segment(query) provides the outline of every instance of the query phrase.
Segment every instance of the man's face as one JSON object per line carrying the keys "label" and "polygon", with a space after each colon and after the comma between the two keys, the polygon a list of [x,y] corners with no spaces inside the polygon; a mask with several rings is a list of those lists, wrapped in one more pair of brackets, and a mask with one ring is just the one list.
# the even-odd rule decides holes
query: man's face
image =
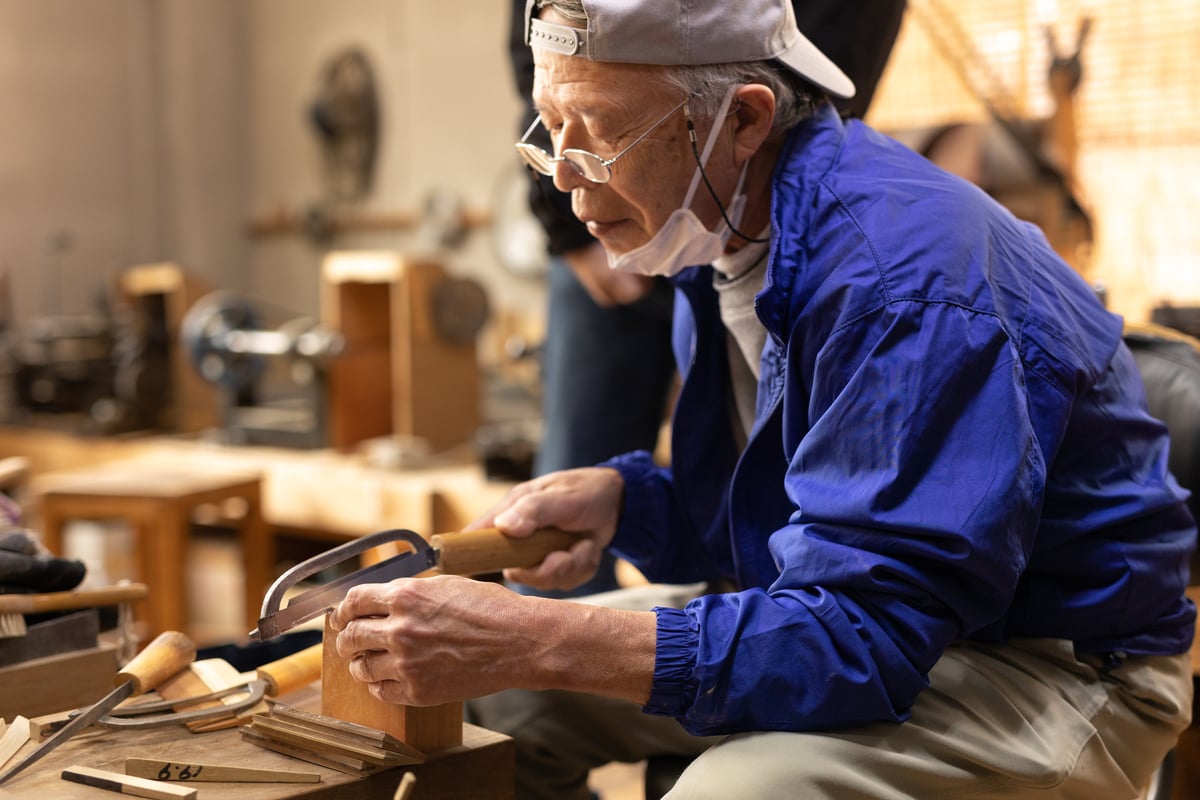
{"label": "man's face", "polygon": [[[683,99],[678,89],[666,88],[659,79],[664,67],[605,63],[535,49],[534,102],[550,132],[555,154],[569,148],[583,149],[608,160],[623,150]],[[611,181],[600,185],[581,177],[570,165],[559,161],[554,179],[558,189],[571,192],[573,211],[610,254],[626,253],[649,240],[682,203],[696,166],[688,139],[684,111],[680,110],[613,164]],[[719,192],[729,193],[731,185],[720,165],[728,162],[729,134],[725,132],[710,160],[710,178]],[[719,214],[702,186],[693,203],[693,210],[710,229]],[[701,144],[709,128],[697,122]]]}

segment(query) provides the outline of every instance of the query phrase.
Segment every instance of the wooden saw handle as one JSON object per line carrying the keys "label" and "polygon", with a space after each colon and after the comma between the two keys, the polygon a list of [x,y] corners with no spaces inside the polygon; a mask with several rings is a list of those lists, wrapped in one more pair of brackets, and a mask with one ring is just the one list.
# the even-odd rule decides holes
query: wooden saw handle
{"label": "wooden saw handle", "polygon": [[323,645],[318,643],[300,651],[259,667],[256,676],[267,683],[266,693],[273,697],[299,689],[320,679],[321,675]]}
{"label": "wooden saw handle", "polygon": [[186,668],[196,657],[196,646],[185,634],[174,631],[166,631],[157,637],[122,669],[115,675],[114,686],[120,686],[126,682],[133,682],[133,694],[138,695],[156,687],[164,681]]}
{"label": "wooden saw handle", "polygon": [[581,536],[552,527],[537,530],[527,537],[511,537],[494,528],[455,533],[436,534],[430,537],[430,544],[440,552],[439,568],[444,574],[471,575],[493,572],[512,567],[527,567],[539,564],[550,552],[569,549]]}
{"label": "wooden saw handle", "polygon": [[82,589],[72,591],[36,594],[0,594],[0,613],[18,613],[25,614],[102,606],[145,599],[148,593],[147,586],[141,583],[132,583],[107,587]]}

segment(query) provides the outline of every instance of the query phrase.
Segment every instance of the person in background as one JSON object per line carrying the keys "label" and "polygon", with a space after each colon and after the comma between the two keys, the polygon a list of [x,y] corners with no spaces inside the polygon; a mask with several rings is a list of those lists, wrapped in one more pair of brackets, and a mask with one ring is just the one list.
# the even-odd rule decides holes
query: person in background
{"label": "person in background", "polygon": [[467,699],[481,724],[515,737],[520,798],[587,798],[586,771],[597,764],[683,750],[697,754],[667,798],[721,798],[1047,798],[1085,800],[1135,799],[1189,720],[1192,696],[1190,649],[1197,612],[1184,593],[1197,532],[1182,490],[1167,469],[1167,430],[1151,414],[1121,326],[1032,224],[1022,223],[983,192],[856,120],[843,121],[827,98],[853,96],[854,83],[799,32],[788,0],[721,0],[530,0],[527,34],[535,59],[534,100],[553,149],[517,142],[530,166],[554,177],[617,271],[667,276],[678,293],[672,340],[682,383],[672,422],[672,463],[662,467],[645,450],[522,482],[473,525],[494,525],[516,538],[548,525],[574,531],[578,542],[506,577],[542,589],[570,589],[591,577],[605,548],[629,560],[654,582],[704,581],[715,587],[685,605],[639,611],[517,594],[496,583],[443,575],[353,588],[330,618],[351,674],[382,701],[420,705]]}
{"label": "person in background", "polygon": [[[547,233],[550,258],[547,280],[547,333],[542,351],[543,433],[534,464],[534,475],[595,464],[626,451],[655,450],[676,373],[669,339],[674,292],[664,278],[623,273],[609,269],[602,247],[571,212],[569,195],[556,189],[549,177],[533,174],[529,205]],[[906,0],[793,0],[799,29],[848,74],[858,89],[854,97],[837,99],[839,111],[852,118],[865,116],[900,27]],[[509,49],[516,87],[525,107],[520,130],[530,129],[537,115],[532,105],[533,56],[525,40],[525,0],[512,0]],[[571,591],[548,591],[549,596],[578,596],[616,589],[613,555],[605,553],[595,578]],[[549,140],[544,131],[534,129],[530,140],[548,148]]]}

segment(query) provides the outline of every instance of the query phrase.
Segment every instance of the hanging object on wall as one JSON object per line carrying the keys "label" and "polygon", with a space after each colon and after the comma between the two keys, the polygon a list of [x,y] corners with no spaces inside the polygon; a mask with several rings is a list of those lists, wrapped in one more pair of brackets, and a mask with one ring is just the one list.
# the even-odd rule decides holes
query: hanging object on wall
{"label": "hanging object on wall", "polygon": [[357,48],[350,48],[339,53],[329,60],[322,69],[317,94],[309,109],[309,118],[320,145],[325,168],[326,202],[333,205],[362,200],[371,191],[379,141],[379,107],[373,71],[365,54]]}
{"label": "hanging object on wall", "polygon": [[990,123],[952,123],[924,132],[896,133],[897,137],[942,167],[980,186],[1021,218],[1039,224],[1058,253],[1088,280],[1094,231],[1091,216],[1084,205],[1075,174],[1077,136],[1073,101],[1083,78],[1082,52],[1092,24],[1089,18],[1081,19],[1073,48],[1062,52],[1051,30],[1046,30],[1050,61],[1046,82],[1055,106],[1048,119],[1030,118],[1020,112],[1020,105],[959,20],[955,9],[940,0],[915,0],[908,5],[912,15],[991,118]]}

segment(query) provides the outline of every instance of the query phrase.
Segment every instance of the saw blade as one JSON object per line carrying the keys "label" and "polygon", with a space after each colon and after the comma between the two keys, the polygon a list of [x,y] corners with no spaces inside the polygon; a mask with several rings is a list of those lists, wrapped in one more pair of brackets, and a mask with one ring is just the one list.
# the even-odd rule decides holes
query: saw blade
{"label": "saw blade", "polygon": [[267,640],[283,633],[334,608],[354,586],[363,584],[386,583],[398,578],[412,577],[436,566],[438,558],[437,551],[432,548],[426,548],[402,554],[356,571],[292,598],[286,607],[260,618],[257,628],[249,633],[251,640]]}

